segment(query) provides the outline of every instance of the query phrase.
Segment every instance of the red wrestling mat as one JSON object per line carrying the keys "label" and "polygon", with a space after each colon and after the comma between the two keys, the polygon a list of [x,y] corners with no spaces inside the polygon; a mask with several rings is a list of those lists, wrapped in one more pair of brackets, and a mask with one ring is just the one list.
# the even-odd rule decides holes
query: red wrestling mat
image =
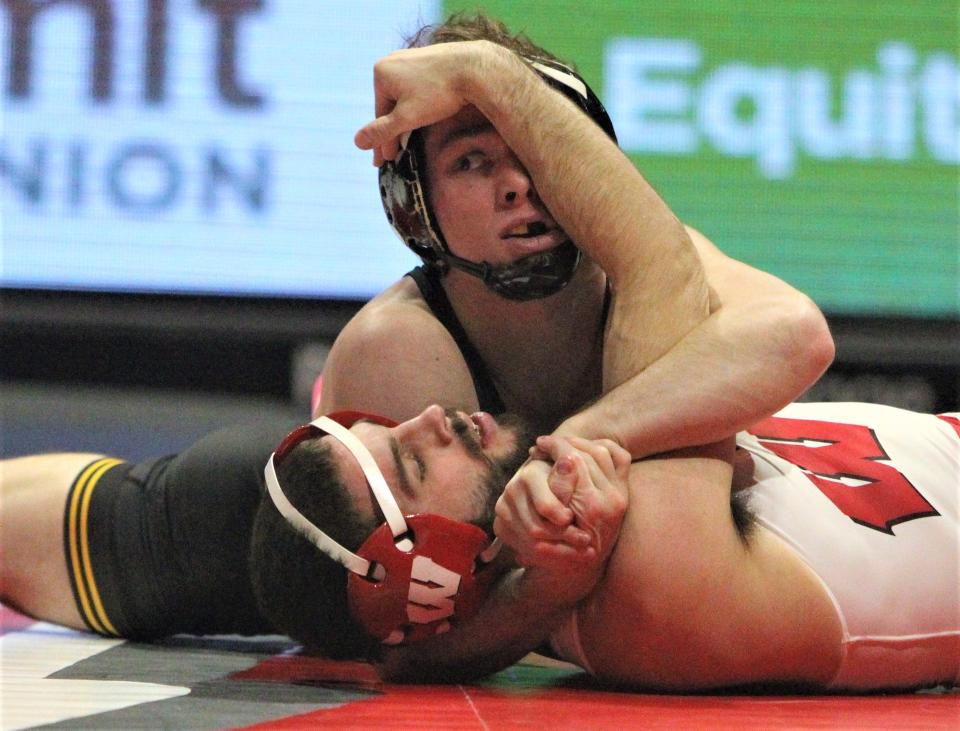
{"label": "red wrestling mat", "polygon": [[217,729],[310,729],[321,727],[344,729],[549,729],[672,728],[856,729],[957,729],[960,725],[960,694],[948,692],[849,697],[795,697],[733,695],[671,696],[606,691],[593,688],[587,678],[571,666],[548,663],[520,663],[479,684],[448,686],[402,686],[381,684],[370,667],[360,663],[336,663],[297,655],[283,638],[175,638],[160,644],[140,644],[101,639],[30,621],[0,607],[0,671],[0,726],[3,730],[35,727],[81,729],[172,728]]}

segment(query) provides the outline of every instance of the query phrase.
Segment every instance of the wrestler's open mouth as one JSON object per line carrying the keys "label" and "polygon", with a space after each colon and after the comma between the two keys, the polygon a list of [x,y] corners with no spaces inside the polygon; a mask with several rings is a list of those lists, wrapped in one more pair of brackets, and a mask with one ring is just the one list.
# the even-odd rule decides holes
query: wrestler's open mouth
{"label": "wrestler's open mouth", "polygon": [[505,231],[501,238],[511,244],[516,256],[524,256],[548,250],[560,245],[567,240],[567,235],[562,229],[550,220],[539,219],[515,224]]}
{"label": "wrestler's open mouth", "polygon": [[544,221],[534,221],[533,222],[525,223],[514,226],[505,234],[505,238],[530,238],[546,234],[550,229]]}
{"label": "wrestler's open mouth", "polygon": [[493,417],[487,412],[478,411],[470,415],[470,419],[475,427],[481,447],[485,449],[489,446],[497,429],[496,423]]}

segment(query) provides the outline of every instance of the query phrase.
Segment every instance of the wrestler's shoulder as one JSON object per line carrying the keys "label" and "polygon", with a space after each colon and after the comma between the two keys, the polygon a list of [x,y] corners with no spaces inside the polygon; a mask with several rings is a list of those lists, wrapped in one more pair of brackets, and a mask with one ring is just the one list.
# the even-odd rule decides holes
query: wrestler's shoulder
{"label": "wrestler's shoulder", "polygon": [[471,406],[477,401],[469,369],[455,340],[422,299],[411,281],[409,289],[401,282],[367,303],[339,334],[325,363],[320,408],[322,412],[347,408],[374,412],[397,419],[409,418],[434,400]]}
{"label": "wrestler's shoulder", "polygon": [[387,348],[388,354],[413,348],[421,348],[424,344],[453,343],[452,338],[447,330],[430,309],[413,281],[405,277],[366,303],[343,329],[338,336],[334,348],[340,350],[351,349],[359,347],[365,350]]}

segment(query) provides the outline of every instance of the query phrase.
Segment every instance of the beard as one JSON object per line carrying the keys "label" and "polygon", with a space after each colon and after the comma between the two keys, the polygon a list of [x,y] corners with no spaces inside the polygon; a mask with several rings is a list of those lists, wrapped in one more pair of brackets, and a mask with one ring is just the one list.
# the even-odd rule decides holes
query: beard
{"label": "beard", "polygon": [[[493,538],[493,524],[495,517],[495,506],[507,483],[528,458],[529,449],[533,444],[537,436],[530,424],[515,414],[503,414],[496,417],[498,426],[514,435],[514,449],[507,454],[489,462],[489,469],[482,481],[479,498],[480,500],[478,517],[468,522],[481,528]],[[454,420],[453,425],[454,431],[460,433],[461,428]],[[470,428],[458,418],[464,431]],[[471,441],[463,433],[462,437],[467,442]]]}

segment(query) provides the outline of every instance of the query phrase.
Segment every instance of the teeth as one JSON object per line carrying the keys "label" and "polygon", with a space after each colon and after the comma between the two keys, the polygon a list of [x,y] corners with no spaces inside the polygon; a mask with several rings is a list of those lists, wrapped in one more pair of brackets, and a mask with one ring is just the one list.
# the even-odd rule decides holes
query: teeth
{"label": "teeth", "polygon": [[475,416],[471,415],[471,423],[475,433],[478,439],[482,438],[482,431],[480,426]]}
{"label": "teeth", "polygon": [[529,224],[524,224],[516,226],[508,231],[508,236],[537,236],[547,232],[547,225],[541,221],[536,221]]}

